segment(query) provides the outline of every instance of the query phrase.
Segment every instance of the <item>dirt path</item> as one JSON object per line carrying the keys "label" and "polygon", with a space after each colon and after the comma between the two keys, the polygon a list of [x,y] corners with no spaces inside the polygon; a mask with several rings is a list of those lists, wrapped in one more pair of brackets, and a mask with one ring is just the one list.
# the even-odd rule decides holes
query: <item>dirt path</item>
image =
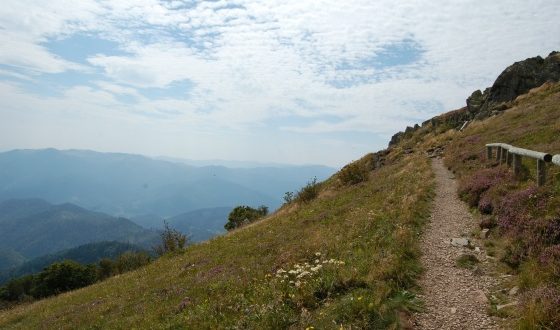
{"label": "dirt path", "polygon": [[416,329],[498,329],[495,319],[487,315],[486,310],[488,306],[487,298],[488,290],[496,282],[493,278],[484,274],[483,269],[477,271],[456,267],[456,259],[463,254],[468,253],[474,254],[483,265],[487,260],[486,254],[482,251],[451,245],[451,238],[468,238],[473,246],[481,247],[481,242],[470,237],[470,233],[477,225],[466,205],[458,199],[456,191],[457,185],[453,175],[445,168],[441,159],[433,159],[432,166],[435,172],[437,185],[435,198],[431,218],[422,237],[421,247],[424,254],[421,259],[422,263],[426,270],[420,283],[424,293],[419,297],[425,302],[426,311],[414,316],[413,322]]}

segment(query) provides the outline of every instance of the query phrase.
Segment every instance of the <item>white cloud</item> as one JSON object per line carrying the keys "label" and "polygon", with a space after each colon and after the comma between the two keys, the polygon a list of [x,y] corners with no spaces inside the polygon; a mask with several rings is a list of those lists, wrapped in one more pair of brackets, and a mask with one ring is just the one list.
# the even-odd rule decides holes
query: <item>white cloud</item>
{"label": "white cloud", "polygon": [[[17,107],[19,102],[66,115],[62,108],[80,108],[80,115],[143,125],[151,119],[150,126],[161,125],[161,130],[174,131],[186,130],[211,132],[215,130],[258,130],[280,118],[288,116],[305,118],[300,123],[280,124],[265,134],[314,134],[370,132],[385,137],[406,125],[429,118],[444,109],[449,110],[464,105],[464,100],[472,90],[488,86],[502,69],[514,61],[537,55],[545,55],[560,44],[559,2],[554,0],[525,1],[456,1],[404,2],[363,0],[345,1],[246,0],[193,2],[146,0],[124,1],[57,1],[44,2],[21,1],[4,4],[0,9],[1,42],[0,63],[21,70],[34,72],[34,79],[40,79],[40,73],[59,73],[69,71],[102,70],[103,78],[96,77],[88,86],[74,86],[57,98],[39,99],[21,90],[4,100],[2,106]],[[97,54],[86,59],[89,65],[79,65],[50,53],[44,43],[82,32],[117,42],[127,53],[123,55]],[[374,63],[383,52],[399,44],[410,39],[421,53],[417,62],[387,67]],[[165,88],[184,81],[193,85],[185,93],[161,99],[151,99],[140,92],[145,88]],[[348,138],[343,142],[363,146],[360,141]],[[121,96],[132,96],[135,102],[124,102]],[[337,122],[324,120],[328,116],[341,119]]]}

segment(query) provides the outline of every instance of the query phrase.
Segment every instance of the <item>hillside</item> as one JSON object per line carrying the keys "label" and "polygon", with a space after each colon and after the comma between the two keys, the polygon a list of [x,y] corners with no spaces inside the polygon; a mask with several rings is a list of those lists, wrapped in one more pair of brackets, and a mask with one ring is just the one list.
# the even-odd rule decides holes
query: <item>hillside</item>
{"label": "hillside", "polygon": [[145,229],[124,218],[118,218],[97,212],[93,212],[71,204],[52,205],[44,201],[35,199],[36,200],[10,200],[0,203],[0,224],[3,228],[0,232],[0,250],[14,250],[28,259],[93,242],[112,240],[150,246],[159,240],[159,236],[156,232]]}
{"label": "hillside", "polygon": [[[342,185],[335,176],[322,185],[322,192],[318,198],[306,204],[287,206],[266,220],[190,248],[184,255],[159,259],[144,269],[120,276],[90,287],[0,314],[1,326],[31,327],[44,326],[53,328],[71,324],[101,328],[156,327],[218,328],[231,326],[259,328],[282,327],[290,324],[304,327],[310,324],[330,326],[333,321],[362,327],[369,323],[385,326],[399,323],[398,309],[415,309],[416,303],[413,295],[408,292],[419,269],[415,257],[418,252],[413,240],[427,216],[432,186],[428,160],[421,156],[414,156],[372,172],[369,183],[350,186]],[[289,270],[306,261],[314,265],[317,258],[324,269],[310,275],[300,287],[278,280],[275,273],[281,269]],[[371,169],[371,155],[360,162]],[[87,306],[88,313],[82,313],[83,306]]]}
{"label": "hillside", "polygon": [[9,249],[0,249],[0,273],[4,270],[10,269],[18,266],[25,262],[25,257],[13,250]]}
{"label": "hillside", "polygon": [[[0,327],[24,329],[31,328],[61,328],[77,326],[85,328],[159,328],[192,329],[206,328],[297,329],[324,329],[399,328],[408,327],[410,315],[422,309],[417,281],[421,273],[419,239],[430,216],[435,186],[430,157],[442,156],[445,163],[458,176],[460,196],[472,207],[473,216],[481,222],[469,224],[472,231],[465,235],[480,236],[480,228],[490,228],[490,236],[480,250],[495,261],[470,270],[471,277],[480,274],[495,276],[500,284],[489,292],[483,307],[506,328],[558,328],[560,324],[558,297],[560,282],[558,218],[560,214],[560,167],[549,166],[549,179],[544,187],[535,187],[535,164],[529,159],[524,160],[524,176],[513,178],[506,166],[485,159],[485,143],[502,142],[535,150],[560,153],[560,83],[547,83],[539,88],[492,106],[488,115],[466,114],[468,107],[439,116],[395,136],[389,149],[365,156],[317,186],[318,196],[297,199],[263,220],[189,248],[183,254],[161,258],[146,267],[79,290],[0,313]],[[508,294],[515,285],[521,293]],[[502,309],[497,308],[513,301],[517,302]],[[440,308],[447,308],[448,301],[443,301]],[[466,120],[470,123],[460,130]]]}
{"label": "hillside", "polygon": [[72,260],[82,264],[86,264],[95,263],[104,258],[108,258],[113,259],[128,251],[138,252],[145,250],[138,246],[128,243],[112,241],[113,242],[105,241],[85,244],[80,246],[50,254],[40,256],[27,261],[23,261],[14,267],[6,268],[6,270],[0,272],[0,286],[9,279],[39,272],[51,264],[65,260]]}
{"label": "hillside", "polygon": [[322,166],[269,167],[257,168],[229,168],[218,166],[197,167],[130,154],[102,153],[92,151],[44,149],[45,150],[16,150],[0,153],[0,200],[30,198],[40,198],[52,203],[72,203],[88,209],[115,215],[128,217],[153,214],[163,217],[169,217],[197,209],[245,204],[257,206],[263,204],[275,209],[280,205],[285,192],[294,190],[314,176],[320,179],[326,178],[333,173],[334,169]]}

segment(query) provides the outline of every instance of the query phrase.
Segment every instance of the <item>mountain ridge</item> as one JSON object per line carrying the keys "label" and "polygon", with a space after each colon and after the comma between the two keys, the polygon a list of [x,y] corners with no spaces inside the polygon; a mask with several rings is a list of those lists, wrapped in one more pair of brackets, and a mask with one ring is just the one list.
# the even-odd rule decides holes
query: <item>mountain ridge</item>
{"label": "mountain ridge", "polygon": [[244,204],[255,205],[268,205],[272,210],[281,205],[283,194],[287,191],[293,191],[314,176],[322,179],[333,173],[334,169],[326,167],[295,167],[277,168],[233,169],[222,167],[196,167],[153,159],[143,156],[118,153],[99,153],[91,151],[45,149],[35,150],[26,149],[0,153],[0,200],[16,198],[42,198],[52,203],[70,202],[88,209],[116,215],[129,217],[145,214],[156,214],[163,217],[169,217],[189,211],[202,208]]}
{"label": "mountain ridge", "polygon": [[[98,241],[114,240],[142,244],[149,246],[158,240],[159,236],[156,232],[147,230],[125,218],[116,218],[103,213],[91,211],[70,203],[55,205],[49,204],[39,199],[27,200],[11,200],[0,203],[0,223],[3,229],[0,233],[0,249],[14,250],[27,258],[32,258],[70,248],[87,243]],[[27,211],[16,216],[9,214],[2,216],[5,209],[12,210],[23,210]],[[38,207],[25,208],[34,205],[38,205]],[[18,203],[24,206],[18,207]]]}

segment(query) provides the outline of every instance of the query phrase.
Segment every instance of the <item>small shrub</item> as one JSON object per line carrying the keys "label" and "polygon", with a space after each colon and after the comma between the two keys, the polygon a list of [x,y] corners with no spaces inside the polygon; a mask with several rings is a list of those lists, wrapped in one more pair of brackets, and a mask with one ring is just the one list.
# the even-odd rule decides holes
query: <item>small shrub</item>
{"label": "small shrub", "polygon": [[283,197],[284,203],[287,204],[291,203],[294,199],[294,193],[289,191],[288,192],[287,191]]}
{"label": "small shrub", "polygon": [[368,180],[369,174],[369,170],[366,163],[358,161],[347,165],[340,171],[338,176],[341,181],[343,185],[352,185],[360,183]]}
{"label": "small shrub", "polygon": [[481,229],[491,229],[495,227],[496,227],[497,224],[495,218],[492,216],[487,216],[483,217],[479,225]]}
{"label": "small shrub", "polygon": [[164,220],[164,231],[160,234],[162,242],[157,246],[154,249],[157,255],[161,256],[168,253],[176,253],[184,250],[187,243],[187,237],[183,234],[175,229],[171,228],[168,223]]}
{"label": "small shrub", "polygon": [[462,254],[456,261],[456,265],[461,268],[464,268],[471,269],[480,261],[472,254]]}
{"label": "small shrub", "polygon": [[526,260],[528,254],[528,250],[527,245],[523,242],[515,240],[509,244],[505,247],[504,252],[500,260],[506,264],[513,268],[518,268],[522,261]]}
{"label": "small shrub", "polygon": [[520,322],[520,328],[525,329],[560,329],[560,288],[549,286],[544,286],[528,292],[522,296],[521,305],[523,311]]}
{"label": "small shrub", "polygon": [[547,268],[554,276],[560,278],[560,244],[556,244],[546,248],[541,252],[539,256],[539,260],[540,264]]}
{"label": "small shrub", "polygon": [[498,224],[501,229],[508,231],[519,231],[531,221],[531,212],[537,210],[531,204],[535,205],[538,200],[543,197],[538,195],[538,188],[535,186],[531,186],[525,189],[512,192],[503,197],[501,202],[498,206],[497,210]]}
{"label": "small shrub", "polygon": [[487,194],[483,194],[478,204],[478,208],[481,213],[482,214],[487,214],[485,215],[492,214],[492,213],[494,209],[493,203],[491,199]]}
{"label": "small shrub", "polygon": [[97,276],[98,280],[102,280],[112,276],[115,274],[115,264],[113,260],[107,258],[103,258],[98,262],[97,267]]}
{"label": "small shrub", "polygon": [[466,179],[461,181],[459,187],[459,195],[472,207],[477,207],[479,203],[482,194],[493,186],[503,183],[513,181],[513,176],[507,168],[497,167],[496,168],[486,169],[476,172],[471,176]]}
{"label": "small shrub", "polygon": [[311,201],[317,197],[319,193],[319,182],[318,184],[317,179],[316,177],[311,180],[303,187],[298,191],[296,199],[300,202],[306,203]]}
{"label": "small shrub", "polygon": [[114,272],[120,274],[137,269],[150,263],[152,258],[145,252],[133,252],[129,251],[122,254],[115,260],[114,265]]}

